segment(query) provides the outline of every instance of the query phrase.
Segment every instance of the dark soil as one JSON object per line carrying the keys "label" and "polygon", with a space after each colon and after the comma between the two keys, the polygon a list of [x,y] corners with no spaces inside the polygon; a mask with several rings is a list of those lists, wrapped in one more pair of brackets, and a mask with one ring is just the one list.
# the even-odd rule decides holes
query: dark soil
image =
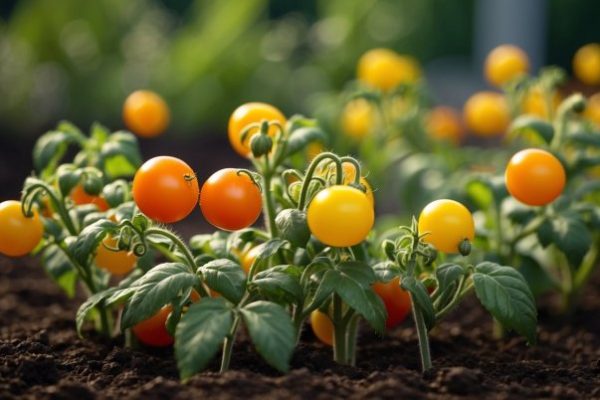
{"label": "dark soil", "polygon": [[266,366],[252,350],[251,345],[243,339],[236,345],[231,371],[219,376],[216,365],[184,384],[179,383],[171,349],[124,349],[120,340],[106,342],[89,332],[84,341],[76,336],[73,320],[78,301],[66,299],[45,275],[34,259],[11,260],[1,257],[0,262],[0,398],[63,399],[126,398],[162,399],[167,398],[280,398],[284,399],[369,398],[466,398],[507,399],[530,398],[600,398],[600,275],[590,286],[583,299],[583,306],[570,323],[558,323],[543,312],[538,346],[528,347],[521,338],[513,337],[498,341],[491,340],[491,322],[474,301],[470,301],[432,333],[433,370],[423,376],[419,371],[415,333],[408,323],[383,338],[365,331],[360,338],[360,349],[357,368],[338,366],[331,361],[331,349],[317,342],[307,328],[293,359],[291,373],[283,376]]}

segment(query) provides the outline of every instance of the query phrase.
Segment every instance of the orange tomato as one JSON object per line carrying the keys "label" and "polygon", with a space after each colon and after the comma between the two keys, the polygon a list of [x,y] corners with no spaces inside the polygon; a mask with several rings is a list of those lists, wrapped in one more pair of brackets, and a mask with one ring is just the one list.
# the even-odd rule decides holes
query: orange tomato
{"label": "orange tomato", "polygon": [[311,313],[310,317],[311,325],[313,331],[316,337],[322,342],[332,347],[334,339],[334,327],[332,322],[329,317],[325,314],[318,310],[316,310]]}
{"label": "orange tomato", "polygon": [[515,198],[525,204],[535,206],[539,206],[547,204],[556,199],[562,192],[566,183],[566,174],[563,166],[559,160],[552,154],[544,150],[531,148],[520,151],[513,156],[506,167],[505,176],[505,181],[508,192]]}
{"label": "orange tomato", "polygon": [[169,123],[170,117],[170,113],[169,108],[165,101],[157,94],[151,91],[143,90],[139,90],[130,94],[125,101],[123,108],[123,118],[127,128],[139,136],[148,138],[157,136],[164,132]]}
{"label": "orange tomato", "polygon": [[73,188],[70,194],[70,196],[74,203],[77,205],[93,204],[97,206],[99,210],[103,212],[108,210],[110,207],[104,198],[100,196],[91,195],[86,192],[85,191],[82,184],[79,184]]}
{"label": "orange tomato", "polygon": [[257,257],[262,251],[262,247],[260,245],[252,248],[243,254],[241,255],[240,259],[242,268],[248,275],[250,272],[251,267]]}
{"label": "orange tomato", "polygon": [[21,202],[12,200],[8,200],[0,203],[0,253],[10,257],[18,257],[26,255],[34,249],[43,237],[44,227],[37,211],[33,210],[33,216],[29,218],[23,215],[22,210]]}
{"label": "orange tomato", "polygon": [[166,347],[173,344],[174,340],[167,330],[165,325],[168,317],[172,310],[172,306],[169,305],[164,307],[153,316],[148,319],[143,321],[132,327],[132,331],[140,342],[146,345],[154,347]]}
{"label": "orange tomato", "polygon": [[[546,119],[548,118],[548,113],[546,101],[540,88],[535,87],[527,92],[523,99],[522,104],[522,110],[523,114],[534,115]],[[562,100],[560,93],[554,92],[552,99],[552,103],[551,107],[553,112],[557,109],[560,104]]]}
{"label": "orange tomato", "polygon": [[436,140],[446,141],[457,146],[461,141],[464,135],[464,128],[459,114],[452,108],[444,106],[439,106],[430,111],[426,119],[426,128],[429,135]]}
{"label": "orange tomato", "polygon": [[411,311],[411,302],[409,293],[400,287],[400,278],[395,278],[387,283],[376,283],[372,286],[377,295],[382,299],[386,308],[388,316],[386,320],[386,328],[391,329],[404,321]]}

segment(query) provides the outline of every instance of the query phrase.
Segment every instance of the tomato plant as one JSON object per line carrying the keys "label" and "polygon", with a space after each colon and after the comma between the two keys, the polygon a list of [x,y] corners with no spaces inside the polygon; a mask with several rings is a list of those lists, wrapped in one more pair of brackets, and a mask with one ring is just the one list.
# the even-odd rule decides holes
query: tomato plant
{"label": "tomato plant", "polygon": [[248,227],[258,219],[262,209],[261,189],[251,176],[249,171],[227,168],[218,171],[211,175],[203,185],[200,194],[200,207],[205,218],[213,225],[221,229],[233,231]]}
{"label": "tomato plant", "polygon": [[9,200],[0,203],[0,253],[13,257],[19,257],[28,254],[35,248],[42,238],[44,229],[40,218],[37,211],[33,210],[29,216],[24,215],[21,203],[17,201]]}
{"label": "tomato plant", "polygon": [[148,138],[157,136],[163,133],[169,124],[170,118],[170,111],[168,105],[159,95],[154,92],[146,90],[139,90],[130,94],[126,99],[123,106],[123,119],[128,129],[140,136]]}
{"label": "tomato plant", "polygon": [[459,145],[463,138],[464,134],[464,128],[459,115],[455,110],[449,107],[440,106],[431,110],[427,116],[426,125],[427,132],[436,140],[447,141],[456,146]]}
{"label": "tomato plant", "polygon": [[562,192],[565,186],[566,180],[566,174],[563,166],[559,160],[549,152],[539,149],[526,149],[518,152],[511,158],[506,168],[505,176],[506,186],[510,194],[517,199],[525,204],[537,206],[545,205],[555,200]]}
{"label": "tomato plant", "polygon": [[159,156],[146,161],[135,174],[132,190],[134,200],[141,211],[151,218],[164,223],[173,223],[183,219],[192,212],[198,202],[199,194],[199,185],[193,170],[183,161],[174,157],[166,156]]}

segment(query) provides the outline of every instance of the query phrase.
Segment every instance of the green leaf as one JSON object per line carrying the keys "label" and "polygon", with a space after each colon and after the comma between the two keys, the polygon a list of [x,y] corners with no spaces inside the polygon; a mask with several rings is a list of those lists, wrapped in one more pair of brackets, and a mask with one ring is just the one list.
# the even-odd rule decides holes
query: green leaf
{"label": "green leaf", "polygon": [[309,143],[317,141],[322,143],[326,143],[326,136],[324,132],[320,129],[316,127],[304,127],[293,130],[288,139],[288,143],[286,149],[285,156],[288,157],[305,148]]}
{"label": "green leaf", "polygon": [[267,260],[278,252],[283,246],[287,244],[287,241],[280,239],[272,239],[260,245],[259,245],[261,249],[259,253],[254,262],[257,263],[261,263]]}
{"label": "green leaf", "polygon": [[435,273],[438,285],[438,289],[441,293],[458,281],[458,280],[466,274],[465,268],[458,264],[448,263],[443,264],[436,268]]}
{"label": "green leaf", "polygon": [[207,285],[212,289],[218,292],[228,300],[235,304],[239,303],[244,294],[246,285],[246,276],[243,270],[239,264],[228,259],[218,259],[205,264],[198,269],[202,274]]}
{"label": "green leaf", "polygon": [[139,150],[137,140],[133,135],[127,132],[118,132],[111,135],[108,141],[102,145],[100,154],[101,160],[101,165],[105,173],[111,178],[124,177],[133,176],[141,164],[142,160]]}
{"label": "green leaf", "polygon": [[476,294],[484,307],[504,326],[517,332],[527,338],[528,342],[533,344],[536,340],[536,334],[537,312],[533,296],[523,276],[513,267],[503,266],[489,262],[484,262],[477,265],[472,276]]}
{"label": "green leaf", "polygon": [[252,285],[258,288],[262,295],[275,302],[280,303],[290,303],[295,304],[301,302],[303,298],[303,292],[300,280],[301,270],[297,267],[290,265],[279,265],[260,272],[255,275],[252,280]]}
{"label": "green leaf", "polygon": [[82,333],[82,329],[83,325],[88,318],[93,309],[97,307],[100,303],[119,290],[116,288],[111,288],[97,293],[90,296],[87,300],[83,302],[77,311],[76,316],[76,327],[77,333],[79,337],[83,337]]}
{"label": "green leaf", "polygon": [[432,329],[435,324],[435,311],[429,294],[422,282],[411,276],[404,276],[401,280],[401,287],[405,290],[411,293],[411,299],[421,311],[423,315],[425,323],[428,329]]}
{"label": "green leaf", "polygon": [[73,298],[75,294],[76,286],[78,275],[77,271],[69,259],[59,247],[58,245],[50,245],[43,251],[41,259],[43,265],[46,271],[50,276],[59,286],[66,293],[69,298]]}
{"label": "green leaf", "polygon": [[175,299],[199,283],[199,277],[190,271],[187,266],[179,263],[166,263],[156,266],[131,285],[136,290],[128,303],[122,318],[121,324],[123,328],[128,328],[156,314],[161,308]]}
{"label": "green leaf", "polygon": [[477,206],[479,208],[483,210],[487,210],[492,204],[494,200],[492,191],[490,187],[479,180],[475,180],[467,183],[466,190],[467,194],[471,199]]}
{"label": "green leaf", "polygon": [[537,214],[535,211],[530,208],[526,207],[517,206],[508,212],[507,216],[513,223],[525,226],[535,218]]}
{"label": "green leaf", "polygon": [[280,371],[285,372],[289,371],[289,364],[296,342],[294,326],[288,313],[285,309],[275,303],[264,301],[257,301],[246,306],[240,310],[245,325],[257,351],[269,364]]}
{"label": "green leaf", "polygon": [[339,276],[334,285],[335,291],[349,307],[353,309],[366,319],[372,328],[378,332],[383,332],[385,328],[385,322],[387,318],[387,313],[384,305],[381,299],[373,291],[370,287],[365,287],[355,280],[344,274],[338,272]]}
{"label": "green leaf", "polygon": [[526,255],[520,254],[518,257],[516,266],[526,281],[535,298],[543,294],[553,290],[559,290],[560,286],[552,279],[550,277],[548,272],[544,270],[542,266],[533,258]]}
{"label": "green leaf", "polygon": [[102,196],[107,202],[112,209],[120,205],[126,201],[128,196],[130,196],[130,189],[127,181],[123,180],[117,180],[104,186],[102,192]]}
{"label": "green leaf", "polygon": [[390,261],[385,261],[377,263],[372,267],[376,277],[376,280],[381,282],[386,283],[392,280],[400,275],[400,271],[394,262]]}
{"label": "green leaf", "polygon": [[82,264],[87,264],[89,260],[95,253],[97,247],[106,235],[115,231],[117,226],[114,222],[106,219],[102,219],[88,226],[82,230],[72,247],[73,257]]}
{"label": "green leaf", "polygon": [[589,250],[592,244],[592,237],[590,232],[583,221],[578,216],[574,214],[575,215],[561,216],[553,219],[552,222],[556,246],[563,252],[570,264],[574,267],[578,267],[582,262],[585,256]]}
{"label": "green leaf", "polygon": [[539,242],[545,248],[554,242],[554,233],[552,221],[546,218],[539,227],[536,234]]}
{"label": "green leaf", "polygon": [[337,271],[331,269],[324,272],[313,295],[310,298],[308,305],[303,309],[303,313],[306,314],[322,306],[326,299],[334,292],[337,282],[340,278],[341,274]]}
{"label": "green leaf", "polygon": [[372,268],[367,264],[363,262],[355,261],[345,261],[336,265],[335,268],[343,274],[351,278],[364,287],[370,287],[377,279],[377,278]]}
{"label": "green leaf", "polygon": [[531,131],[547,144],[551,143],[554,136],[554,129],[551,123],[537,117],[529,115],[523,115],[516,118],[509,129],[510,135],[516,135],[529,134]]}
{"label": "green leaf", "polygon": [[585,149],[589,149],[595,147],[600,149],[600,137],[597,133],[583,132],[575,132],[569,134],[566,138],[567,142]]}
{"label": "green leaf", "polygon": [[50,131],[39,138],[34,146],[33,153],[33,160],[35,169],[40,175],[44,179],[52,175],[56,168],[59,162],[65,154],[70,144],[78,143],[79,138],[71,132],[55,131]]}
{"label": "green leaf", "polygon": [[206,367],[209,361],[215,356],[226,336],[230,333],[233,323],[233,312],[224,299],[220,298],[207,298],[192,305],[183,316],[177,326],[175,334],[175,355],[181,378],[185,380]]}

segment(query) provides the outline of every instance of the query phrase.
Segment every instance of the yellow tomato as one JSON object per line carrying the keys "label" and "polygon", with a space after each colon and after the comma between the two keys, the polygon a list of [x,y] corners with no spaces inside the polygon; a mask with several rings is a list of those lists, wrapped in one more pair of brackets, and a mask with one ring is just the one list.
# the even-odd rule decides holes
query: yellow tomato
{"label": "yellow tomato", "polygon": [[488,81],[493,85],[499,87],[522,75],[526,74],[529,69],[529,61],[527,55],[523,50],[516,46],[510,45],[501,45],[492,50],[488,55],[485,62],[485,75]]}
{"label": "yellow tomato", "polygon": [[341,127],[343,132],[348,136],[354,139],[358,140],[362,139],[372,132],[375,121],[375,111],[370,103],[366,99],[359,98],[347,103],[343,110],[341,118]]}
{"label": "yellow tomato", "polygon": [[591,43],[580,48],[576,53],[573,59],[573,70],[576,77],[582,82],[588,85],[596,85],[600,84],[600,44],[596,43]]}
{"label": "yellow tomato", "polygon": [[[228,129],[228,136],[231,145],[236,152],[244,157],[251,157],[250,138],[259,132],[258,128],[246,136],[243,142],[240,137],[248,125],[255,123],[259,123],[264,120],[279,122],[282,126],[286,124],[286,119],[282,112],[273,106],[269,104],[257,102],[251,102],[239,106],[232,114],[229,120]],[[272,126],[269,130],[269,136],[275,136],[278,130],[277,127]]]}
{"label": "yellow tomato", "polygon": [[115,248],[117,245],[117,240],[111,237],[106,237],[96,250],[95,262],[98,267],[106,270],[114,275],[126,275],[134,268],[138,258],[131,252],[125,251],[112,251],[107,248]]}
{"label": "yellow tomato", "polygon": [[457,253],[461,242],[466,239],[472,241],[474,237],[475,230],[473,217],[469,210],[463,205],[457,201],[446,199],[441,199],[429,203],[422,211],[419,217],[418,224],[419,235],[427,233],[423,240],[428,243],[432,244],[437,250],[447,253]]}
{"label": "yellow tomato", "polygon": [[380,48],[369,50],[359,58],[357,74],[360,81],[369,86],[385,91],[392,89],[402,83],[412,83],[419,79],[421,72],[418,62],[413,57],[401,55],[391,50]]}
{"label": "yellow tomato", "polygon": [[13,200],[9,200],[0,203],[0,253],[10,257],[18,257],[26,255],[36,247],[42,238],[44,230],[43,224],[37,212],[33,210],[33,216],[29,218],[23,215],[22,210],[21,203]]}
{"label": "yellow tomato", "polygon": [[[547,105],[541,89],[536,87],[532,89],[527,92],[523,99],[522,106],[522,110],[523,114],[535,115],[541,118],[548,118]],[[552,111],[555,111],[559,105],[562,99],[561,95],[557,92],[555,92],[552,98]]]}
{"label": "yellow tomato", "polygon": [[459,114],[452,108],[443,106],[439,106],[430,111],[426,119],[426,128],[429,135],[436,140],[446,141],[458,146],[464,135],[464,128]]}
{"label": "yellow tomato", "polygon": [[464,119],[469,129],[478,136],[487,137],[502,135],[508,127],[510,120],[509,110],[506,100],[502,94],[493,92],[478,92],[469,98],[465,104],[463,109]]}
{"label": "yellow tomato", "polygon": [[169,108],[165,101],[157,94],[151,91],[144,90],[140,90],[132,93],[128,96],[123,106],[123,118],[126,125],[132,132],[142,137],[154,137],[163,133],[169,124],[170,116]]}
{"label": "yellow tomato", "polygon": [[247,273],[245,274],[249,274],[252,265],[257,257],[261,252],[263,248],[261,247],[263,246],[255,246],[240,256],[242,269]]}

